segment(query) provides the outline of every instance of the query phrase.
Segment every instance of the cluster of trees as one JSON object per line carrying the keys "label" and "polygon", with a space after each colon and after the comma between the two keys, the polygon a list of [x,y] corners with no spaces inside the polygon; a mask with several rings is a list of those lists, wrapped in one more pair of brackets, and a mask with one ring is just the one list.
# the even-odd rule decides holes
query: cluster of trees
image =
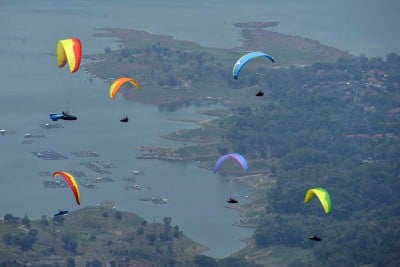
{"label": "cluster of trees", "polygon": [[15,234],[7,233],[2,237],[2,241],[5,245],[10,246],[18,246],[20,249],[25,250],[29,250],[34,244],[37,240],[37,235],[38,231],[35,229],[31,229],[26,233],[19,233]]}
{"label": "cluster of trees", "polygon": [[71,252],[72,253],[76,253],[77,251],[77,249],[78,243],[76,239],[69,235],[63,235],[61,239],[64,249],[65,249]]}
{"label": "cluster of trees", "polygon": [[159,266],[179,266],[179,260],[174,259],[176,250],[179,250],[175,246],[175,240],[181,238],[182,234],[178,226],[171,227],[172,217],[164,217],[162,227],[156,224],[148,224],[147,221],[142,221],[136,231],[127,236],[124,240],[137,245],[126,249],[114,249],[112,252],[115,256],[122,257],[128,262],[131,260],[139,260],[151,262]]}
{"label": "cluster of trees", "polygon": [[[225,146],[231,150],[246,155],[248,159],[256,157],[276,159],[272,169],[277,179],[276,184],[266,195],[269,213],[265,213],[254,235],[257,246],[262,247],[277,245],[311,248],[319,261],[329,266],[355,266],[361,264],[379,265],[386,262],[394,266],[400,265],[399,225],[400,197],[399,193],[400,147],[400,56],[391,53],[385,60],[378,58],[369,59],[364,56],[341,60],[332,64],[315,64],[310,67],[268,70],[267,94],[262,105],[236,108],[233,116],[226,119]],[[325,215],[317,200],[306,206],[303,201],[306,190],[313,187],[324,187],[330,192],[332,199],[332,213]],[[315,247],[306,238],[317,232],[325,240],[322,246]]]}
{"label": "cluster of trees", "polygon": [[243,258],[237,257],[229,257],[218,260],[215,259],[204,255],[197,255],[196,257],[195,255],[194,265],[192,266],[217,267],[260,267],[262,266],[248,261]]}
{"label": "cluster of trees", "polygon": [[[106,55],[113,58],[118,57],[118,61],[124,65],[124,69],[125,75],[130,75],[130,73],[135,73],[135,76],[140,76],[142,80],[146,80],[146,83],[158,86],[177,87],[184,87],[183,83],[189,81],[196,83],[216,82],[227,87],[229,78],[231,78],[230,68],[223,67],[223,64],[217,61],[214,55],[210,55],[201,49],[177,49],[164,46],[160,44],[155,44],[151,46],[139,48],[123,48],[122,50],[113,52],[108,47],[105,50]],[[225,83],[220,83],[221,77]],[[231,54],[232,62],[235,58]]]}
{"label": "cluster of trees", "polygon": [[39,232],[35,229],[30,229],[30,220],[26,214],[23,218],[16,217],[9,213],[4,214],[4,221],[8,224],[15,226],[22,226],[26,228],[26,232],[22,233],[18,233],[14,234],[9,232],[2,236],[2,242],[7,246],[17,246],[23,250],[29,250],[34,244],[38,240],[37,236]]}
{"label": "cluster of trees", "polygon": [[20,222],[21,219],[18,217],[14,216],[10,213],[6,213],[3,218],[6,223],[11,224],[15,226],[17,226]]}

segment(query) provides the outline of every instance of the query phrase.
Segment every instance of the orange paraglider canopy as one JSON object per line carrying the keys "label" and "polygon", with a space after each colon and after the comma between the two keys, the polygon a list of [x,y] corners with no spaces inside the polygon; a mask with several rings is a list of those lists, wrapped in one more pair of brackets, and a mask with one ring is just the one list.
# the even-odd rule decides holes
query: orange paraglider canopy
{"label": "orange paraglider canopy", "polygon": [[126,83],[130,83],[134,86],[135,86],[139,91],[141,87],[138,81],[132,78],[126,77],[122,77],[117,79],[111,84],[110,88],[109,93],[111,99],[114,99],[116,95],[122,86]]}

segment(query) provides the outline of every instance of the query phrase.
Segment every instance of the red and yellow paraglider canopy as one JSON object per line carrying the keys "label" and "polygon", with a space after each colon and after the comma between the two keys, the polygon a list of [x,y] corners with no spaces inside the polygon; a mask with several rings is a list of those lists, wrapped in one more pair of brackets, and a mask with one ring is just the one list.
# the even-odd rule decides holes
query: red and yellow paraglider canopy
{"label": "red and yellow paraglider canopy", "polygon": [[63,177],[66,181],[70,187],[75,197],[77,204],[80,205],[80,193],[78,185],[73,175],[67,172],[61,171],[57,171],[53,173],[52,176],[55,177],[59,175]]}
{"label": "red and yellow paraglider canopy", "polygon": [[61,68],[68,62],[70,71],[72,73],[76,72],[79,68],[81,61],[82,54],[82,50],[81,41],[77,38],[71,38],[69,39],[59,40],[57,44],[56,56],[57,58],[57,65],[60,69]]}

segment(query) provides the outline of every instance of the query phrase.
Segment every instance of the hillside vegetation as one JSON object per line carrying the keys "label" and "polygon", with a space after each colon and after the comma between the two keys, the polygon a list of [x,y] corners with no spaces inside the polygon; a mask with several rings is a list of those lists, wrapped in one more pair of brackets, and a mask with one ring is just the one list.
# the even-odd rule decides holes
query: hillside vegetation
{"label": "hillside vegetation", "polygon": [[[218,155],[230,152],[242,153],[249,161],[250,175],[244,179],[236,177],[258,189],[251,197],[252,202],[240,207],[245,225],[256,225],[255,233],[247,248],[236,255],[242,259],[266,265],[289,266],[399,266],[400,208],[399,186],[400,152],[400,56],[391,53],[384,59],[351,56],[344,52],[321,45],[314,41],[256,29],[243,29],[244,47],[223,50],[201,47],[195,44],[137,31],[111,30],[104,36],[119,36],[123,50],[108,51],[98,57],[105,61],[86,66],[102,79],[127,75],[133,76],[144,83],[142,94],[124,94],[128,99],[150,103],[167,103],[170,111],[193,100],[207,102],[209,98],[225,105],[224,111],[214,111],[220,118],[201,124],[199,129],[181,131],[170,134],[167,138],[198,142],[197,146],[185,146],[172,152],[168,151],[167,160],[198,160],[198,166],[211,169]],[[237,81],[232,78],[231,69],[236,59],[248,48],[270,52],[277,60],[276,65],[258,59],[246,66]],[[303,201],[306,190],[315,187],[324,187],[332,196],[332,212],[325,215],[317,199],[306,205]],[[221,173],[241,174],[234,164],[227,164]],[[307,239],[312,233],[322,237],[322,242],[313,242]],[[255,92],[264,90],[264,97],[254,97]]]}
{"label": "hillside vegetation", "polygon": [[171,262],[180,267],[185,261],[190,260],[197,254],[207,249],[192,241],[181,232],[178,226],[172,226],[170,217],[165,217],[162,223],[149,223],[135,214],[123,212],[108,208],[95,207],[87,207],[73,212],[66,216],[48,217],[44,216],[37,220],[31,220],[26,216],[22,218],[15,217],[10,214],[6,214],[3,221],[0,221],[0,235],[2,239],[0,246],[0,266],[25,266],[30,263],[36,266],[84,266],[103,266],[96,263],[105,263],[126,265],[133,260],[139,262],[145,266],[158,266],[167,265]]}
{"label": "hillside vegetation", "polygon": [[[190,151],[197,151],[201,166],[211,169],[217,156],[229,152],[241,153],[248,159],[251,173],[257,177],[257,182],[247,181],[260,190],[261,179],[265,180],[262,191],[255,194],[252,205],[245,206],[246,224],[257,225],[252,249],[259,250],[259,255],[250,249],[241,253],[263,264],[272,262],[274,254],[286,250],[283,256],[286,261],[277,265],[288,264],[288,254],[299,255],[293,262],[294,266],[306,266],[323,264],[329,266],[355,266],[371,264],[375,266],[398,266],[400,262],[399,252],[400,222],[399,212],[400,168],[400,56],[392,53],[384,59],[361,56],[351,59],[342,59],[334,63],[317,63],[307,67],[296,67],[266,71],[266,95],[262,100],[253,98],[253,105],[236,105],[219,118],[200,128],[171,134],[171,139],[178,135],[182,141],[206,139],[209,128],[215,143],[177,149],[174,153],[184,159],[186,155],[194,156]],[[332,199],[332,211],[326,216],[317,199],[306,205],[303,200],[307,190],[315,187],[322,187],[328,190]],[[241,170],[234,164],[228,164],[222,172],[242,175]],[[308,236],[313,234],[321,236],[324,240],[317,244],[308,240]],[[216,155],[213,159],[203,160],[202,151],[204,155]],[[270,251],[268,258],[261,251]]]}
{"label": "hillside vegetation", "polygon": [[[234,175],[236,180],[249,184],[256,189],[250,196],[251,202],[237,207],[242,215],[241,226],[255,226],[255,232],[247,247],[229,258],[217,260],[200,254],[204,248],[190,240],[176,226],[172,227],[170,218],[165,218],[161,224],[149,224],[135,215],[110,209],[88,208],[71,213],[63,222],[51,221],[45,217],[38,221],[6,215],[0,225],[2,240],[0,247],[0,258],[5,266],[18,266],[33,262],[40,265],[81,266],[98,266],[102,263],[128,265],[131,261],[142,266],[253,266],[257,264],[272,266],[400,266],[400,176],[400,56],[393,54],[380,58],[355,57],[308,39],[282,35],[257,27],[253,29],[242,26],[243,47],[232,49],[214,49],[164,36],[153,35],[141,31],[112,29],[100,35],[119,37],[122,48],[118,50],[105,49],[105,54],[92,56],[98,61],[85,66],[86,70],[109,82],[120,76],[133,76],[142,83],[142,92],[131,95],[128,90],[122,93],[130,100],[161,104],[160,109],[173,110],[189,103],[221,103],[224,109],[208,112],[219,117],[213,120],[200,123],[198,129],[179,131],[165,137],[189,143],[177,150],[157,148],[149,158],[176,160],[195,160],[199,167],[211,169],[217,157],[228,152],[241,153],[249,160],[250,171],[245,177],[235,164],[227,163],[219,173]],[[237,81],[232,78],[231,70],[235,61],[247,49],[264,51],[265,47],[277,60],[276,65],[258,59],[245,67]],[[317,199],[304,205],[304,193],[312,187],[322,187],[329,191],[332,199],[332,210],[328,215],[324,213]],[[314,234],[321,236],[322,242],[309,241],[308,236]],[[264,90],[264,97],[253,96],[259,90]]]}

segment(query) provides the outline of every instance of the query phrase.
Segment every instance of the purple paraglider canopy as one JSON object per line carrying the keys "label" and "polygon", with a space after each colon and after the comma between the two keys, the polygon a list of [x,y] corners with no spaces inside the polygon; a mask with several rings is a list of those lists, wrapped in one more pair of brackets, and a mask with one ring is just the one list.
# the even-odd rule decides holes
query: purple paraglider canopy
{"label": "purple paraglider canopy", "polygon": [[215,173],[218,172],[218,171],[225,160],[229,158],[232,158],[238,162],[241,166],[244,171],[247,171],[248,169],[248,164],[246,160],[242,155],[235,153],[230,153],[232,154],[227,154],[220,157],[215,164],[213,172]]}

